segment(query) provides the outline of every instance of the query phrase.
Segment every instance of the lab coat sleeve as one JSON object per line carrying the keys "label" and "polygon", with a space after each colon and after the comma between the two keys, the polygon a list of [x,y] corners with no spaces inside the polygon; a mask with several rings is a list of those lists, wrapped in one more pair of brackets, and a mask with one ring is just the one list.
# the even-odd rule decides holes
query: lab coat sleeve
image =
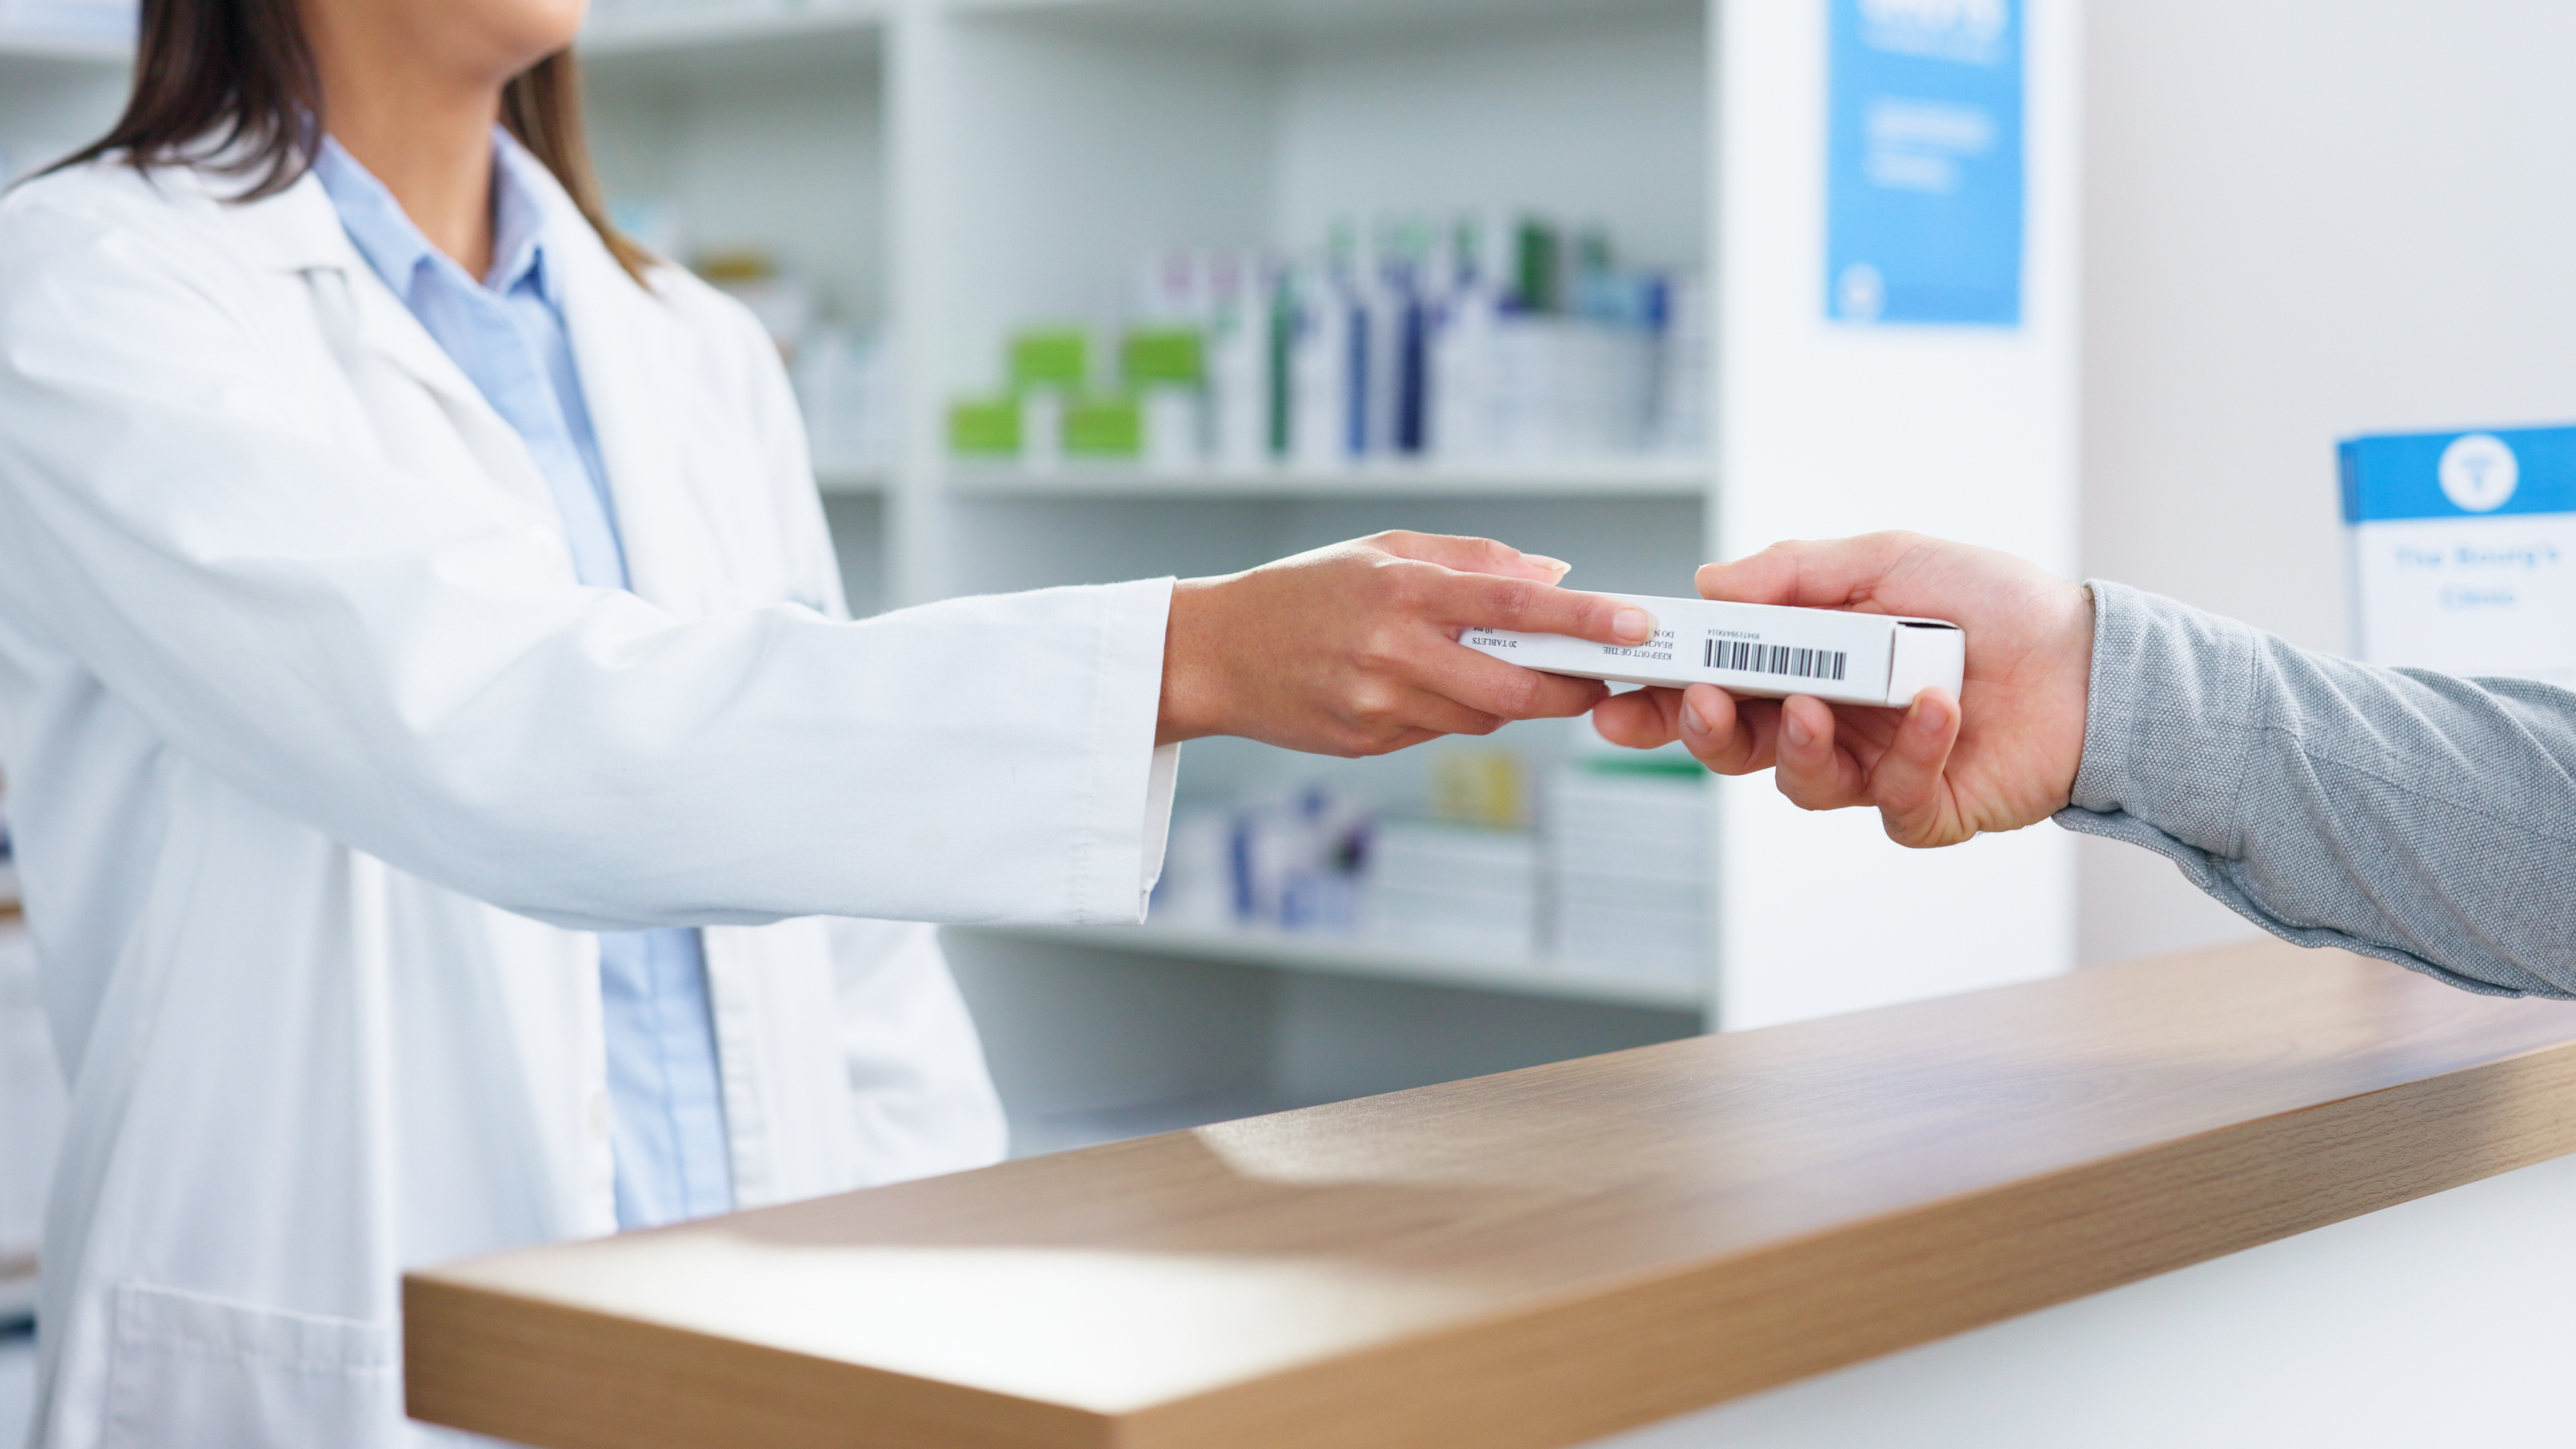
{"label": "lab coat sleeve", "polygon": [[431,476],[328,433],[312,390],[348,384],[314,372],[216,266],[143,224],[21,192],[0,215],[0,609],[76,659],[164,733],[174,752],[267,803],[397,867],[529,916],[581,928],[750,922],[813,914],[966,922],[1134,921],[1153,863],[1154,740],[1169,580],[950,601],[850,624],[789,604],[683,622],[628,593],[580,588],[518,502],[477,477]]}
{"label": "lab coat sleeve", "polygon": [[[730,298],[711,296],[704,299],[730,314],[732,339],[740,365],[734,371],[751,389],[746,412],[756,420],[754,432],[768,450],[766,474],[772,485],[772,502],[781,515],[781,535],[794,541],[801,592],[828,605],[823,611],[835,618],[847,618],[848,609],[800,409],[783,370],[773,364],[773,343],[757,319]],[[1139,856],[1139,916],[1159,879],[1164,862],[1176,786],[1180,747],[1176,744],[1157,747],[1151,761],[1144,811],[1144,847]],[[704,285],[683,273],[666,278],[664,286],[700,289]]]}

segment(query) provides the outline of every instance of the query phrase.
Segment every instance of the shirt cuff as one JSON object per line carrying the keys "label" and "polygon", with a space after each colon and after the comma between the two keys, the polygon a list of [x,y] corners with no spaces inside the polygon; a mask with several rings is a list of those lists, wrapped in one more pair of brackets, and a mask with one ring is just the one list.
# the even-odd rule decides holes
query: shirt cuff
{"label": "shirt cuff", "polygon": [[1089,841],[1078,879],[1076,921],[1082,924],[1133,924],[1142,918],[1142,891],[1158,877],[1168,829],[1177,751],[1157,744],[1163,663],[1173,579],[1165,578],[1091,588],[1100,606],[1098,642],[1093,660],[1094,718],[1089,729],[1092,778],[1086,793]]}
{"label": "shirt cuff", "polygon": [[2251,628],[2115,582],[2087,581],[2094,600],[2095,630],[2085,740],[2069,808],[2099,816],[2130,816],[2201,850],[2228,857],[2242,854],[2242,834],[2236,814],[2256,709],[2257,636]]}
{"label": "shirt cuff", "polygon": [[1141,921],[1165,862],[1181,746],[1176,743],[1155,748],[1149,769],[1145,811],[1142,864],[1138,912]]}

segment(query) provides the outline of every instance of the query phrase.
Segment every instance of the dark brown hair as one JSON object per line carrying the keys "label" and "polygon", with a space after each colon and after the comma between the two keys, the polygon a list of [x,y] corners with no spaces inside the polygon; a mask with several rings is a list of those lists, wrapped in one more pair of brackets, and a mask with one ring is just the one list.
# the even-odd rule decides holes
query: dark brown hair
{"label": "dark brown hair", "polygon": [[[105,137],[59,164],[55,170],[118,153],[135,167],[211,164],[250,183],[237,200],[261,199],[289,188],[309,170],[326,130],[324,99],[297,0],[142,0],[135,83],[124,113]],[[577,61],[567,49],[550,55],[506,84],[501,107],[501,122],[556,178],[623,268],[639,280],[654,258],[608,222],[581,120],[581,89]]]}

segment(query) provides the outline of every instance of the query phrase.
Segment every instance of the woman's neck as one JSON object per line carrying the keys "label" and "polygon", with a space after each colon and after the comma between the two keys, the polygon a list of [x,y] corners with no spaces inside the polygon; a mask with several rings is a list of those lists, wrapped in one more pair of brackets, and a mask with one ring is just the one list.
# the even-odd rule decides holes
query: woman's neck
{"label": "woman's neck", "polygon": [[322,88],[329,131],[347,152],[385,185],[429,242],[479,280],[489,271],[493,244],[491,132],[499,113],[502,83],[421,64],[417,55],[403,53],[405,37],[386,28],[323,23],[308,31]]}

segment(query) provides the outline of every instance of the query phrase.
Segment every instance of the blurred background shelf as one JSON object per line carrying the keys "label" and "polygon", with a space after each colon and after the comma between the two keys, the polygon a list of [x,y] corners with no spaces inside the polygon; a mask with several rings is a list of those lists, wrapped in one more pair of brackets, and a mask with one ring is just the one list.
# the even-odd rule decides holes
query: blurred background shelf
{"label": "blurred background shelf", "polygon": [[1133,466],[1071,463],[1049,472],[1002,466],[952,465],[948,484],[961,495],[996,498],[1167,497],[1244,498],[1393,498],[1426,497],[1701,498],[1709,484],[1709,465],[1703,459],[1650,457],[1471,465],[1399,462],[1368,463],[1335,470],[1272,468],[1237,471],[1160,472]]}
{"label": "blurred background shelf", "polygon": [[730,46],[775,40],[802,41],[876,30],[887,22],[883,6],[866,3],[831,3],[800,5],[745,5],[598,3],[577,44],[585,57]]}
{"label": "blurred background shelf", "polygon": [[52,63],[101,68],[120,68],[132,63],[134,46],[128,41],[76,35],[64,35],[0,28],[0,68],[13,62]]}
{"label": "blurred background shelf", "polygon": [[656,75],[668,77],[871,64],[881,48],[889,19],[881,7],[868,4],[828,4],[805,7],[734,6],[618,7],[596,10],[576,44],[586,68],[609,76]]}
{"label": "blurred background shelf", "polygon": [[1431,27],[1462,28],[1528,19],[1577,21],[1640,11],[1697,9],[1697,0],[948,0],[948,9],[962,17],[1009,17],[1062,24],[1188,32],[1230,36],[1309,37],[1321,35],[1375,34]]}
{"label": "blurred background shelf", "polygon": [[1158,956],[1476,989],[1504,993],[1693,1012],[1703,1009],[1706,993],[1698,982],[1613,975],[1569,967],[1546,959],[1499,960],[1314,933],[1144,925],[1140,926],[950,928],[990,931],[1024,941],[1138,952]]}
{"label": "blurred background shelf", "polygon": [[878,463],[851,463],[820,460],[815,465],[817,487],[827,496],[848,497],[871,497],[883,494],[891,485],[894,474],[890,465]]}
{"label": "blurred background shelf", "polygon": [[35,1260],[31,1255],[0,1260],[0,1334],[6,1334],[32,1319],[36,1307],[39,1282]]}

